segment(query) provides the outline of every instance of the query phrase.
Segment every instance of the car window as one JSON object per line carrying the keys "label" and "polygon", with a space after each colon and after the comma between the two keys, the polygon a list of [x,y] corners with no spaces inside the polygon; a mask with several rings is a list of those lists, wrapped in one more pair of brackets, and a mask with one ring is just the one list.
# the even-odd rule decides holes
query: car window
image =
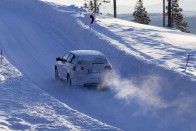
{"label": "car window", "polygon": [[64,56],[62,61],[65,62],[67,62],[68,57],[70,53],[66,53],[68,54],[64,54],[66,55]]}
{"label": "car window", "polygon": [[67,62],[70,63],[74,63],[75,59],[76,59],[75,56],[76,55],[70,54],[67,59]]}
{"label": "car window", "polygon": [[88,65],[92,64],[92,62],[87,60],[80,60],[79,59],[78,64],[83,65]]}
{"label": "car window", "polygon": [[71,63],[73,64],[75,62],[76,58],[76,56],[74,54],[70,62]]}
{"label": "car window", "polygon": [[96,58],[93,60],[93,64],[106,64],[107,62],[108,61],[104,58]]}
{"label": "car window", "polygon": [[80,58],[79,62],[78,60],[78,64],[83,65],[96,64],[107,64],[108,62],[106,58],[93,57],[89,58],[91,57],[87,57],[85,58],[84,56],[83,58]]}

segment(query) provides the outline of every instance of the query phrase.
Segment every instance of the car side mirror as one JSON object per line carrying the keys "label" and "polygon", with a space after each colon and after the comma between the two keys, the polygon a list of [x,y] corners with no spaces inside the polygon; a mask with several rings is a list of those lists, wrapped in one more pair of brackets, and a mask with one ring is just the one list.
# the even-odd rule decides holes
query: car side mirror
{"label": "car side mirror", "polygon": [[63,62],[67,62],[68,61],[64,59],[60,60]]}
{"label": "car side mirror", "polygon": [[58,57],[57,59],[56,57],[56,61],[62,61],[62,58]]}

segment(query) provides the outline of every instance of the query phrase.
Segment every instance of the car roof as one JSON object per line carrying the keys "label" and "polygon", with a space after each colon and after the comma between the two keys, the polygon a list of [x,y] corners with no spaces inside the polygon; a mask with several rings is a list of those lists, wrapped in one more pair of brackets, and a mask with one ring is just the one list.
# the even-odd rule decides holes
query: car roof
{"label": "car roof", "polygon": [[95,56],[93,55],[106,56],[104,54],[99,51],[95,50],[73,50],[75,51],[71,51],[69,52],[78,56]]}

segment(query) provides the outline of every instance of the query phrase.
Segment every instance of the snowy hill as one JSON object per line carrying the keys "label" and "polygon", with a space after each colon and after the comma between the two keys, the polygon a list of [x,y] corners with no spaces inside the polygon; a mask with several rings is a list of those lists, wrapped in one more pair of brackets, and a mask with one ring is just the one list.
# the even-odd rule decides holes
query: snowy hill
{"label": "snowy hill", "polygon": [[[182,131],[192,131],[196,130],[196,116],[195,112],[196,98],[195,92],[196,82],[196,67],[195,59],[191,57],[190,62],[187,72],[183,72],[187,53],[195,54],[196,44],[196,39],[195,35],[187,34],[174,30],[170,30],[152,26],[147,26],[103,16],[97,16],[95,25],[90,29],[85,23],[83,15],[84,11],[80,17],[80,10],[74,6],[63,6],[41,2],[36,0],[32,1],[20,0],[21,1],[9,0],[2,0],[0,4],[0,16],[5,19],[0,20],[0,47],[5,55],[3,62],[3,67],[0,74],[1,81],[0,84],[1,96],[0,103],[0,128],[12,130],[85,130],[131,130],[136,131],[140,130],[151,131],[171,131],[175,130]],[[65,52],[77,49],[94,49],[103,52],[108,58],[113,66],[114,72],[113,76],[110,81],[106,80],[110,85],[110,90],[103,91],[91,90],[79,87],[68,88],[64,82],[54,80],[54,70],[55,58],[59,56],[63,56]]]}

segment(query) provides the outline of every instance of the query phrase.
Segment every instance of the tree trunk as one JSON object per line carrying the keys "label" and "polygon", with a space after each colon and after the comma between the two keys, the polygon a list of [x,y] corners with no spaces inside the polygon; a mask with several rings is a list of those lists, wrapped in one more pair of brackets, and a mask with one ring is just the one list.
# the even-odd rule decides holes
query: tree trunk
{"label": "tree trunk", "polygon": [[171,2],[171,8],[172,6],[171,13],[171,26],[173,29],[174,25],[174,11],[173,0]]}
{"label": "tree trunk", "polygon": [[165,27],[165,0],[163,0],[163,27]]}
{"label": "tree trunk", "polygon": [[172,22],[172,18],[171,7],[171,0],[168,0],[168,27],[172,27],[172,23],[170,22]]}
{"label": "tree trunk", "polygon": [[113,0],[114,8],[114,18],[117,18],[117,14],[116,9],[117,8],[116,5],[116,0]]}
{"label": "tree trunk", "polygon": [[98,12],[97,11],[96,8],[97,10],[97,4],[96,0],[94,0],[94,13]]}

